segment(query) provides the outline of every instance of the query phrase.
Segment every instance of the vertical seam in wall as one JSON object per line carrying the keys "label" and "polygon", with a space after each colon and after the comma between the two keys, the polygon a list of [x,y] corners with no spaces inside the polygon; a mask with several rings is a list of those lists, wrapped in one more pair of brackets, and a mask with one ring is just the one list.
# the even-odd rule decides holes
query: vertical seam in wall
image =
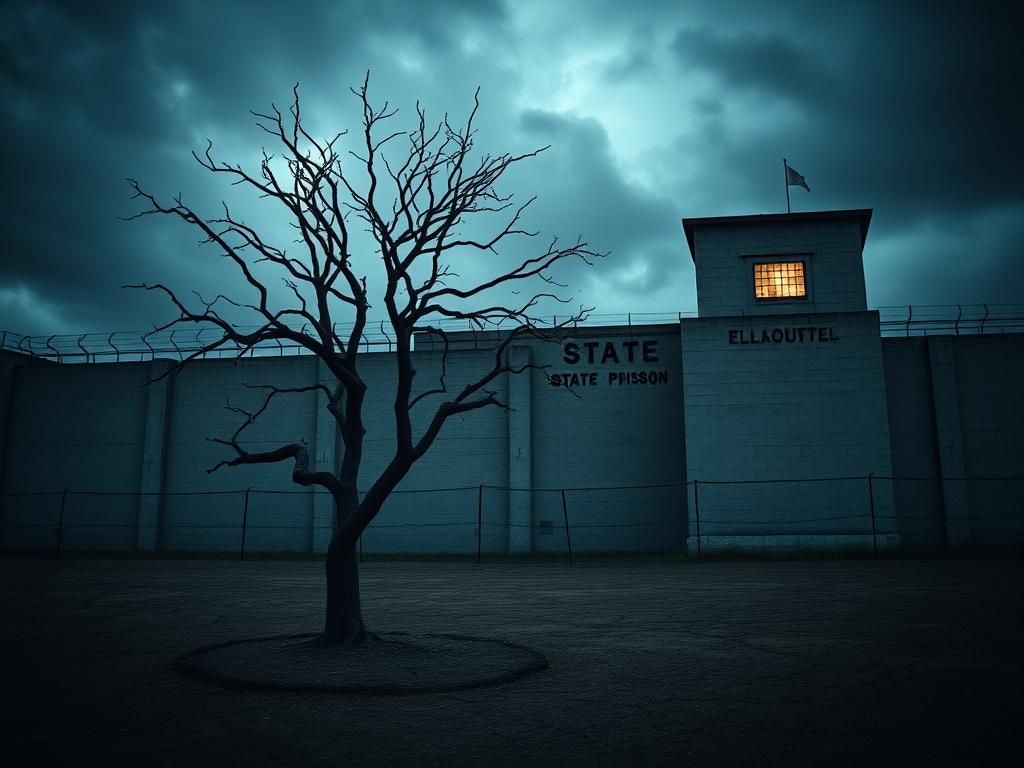
{"label": "vertical seam in wall", "polygon": [[[320,400],[323,394],[322,390],[316,390],[312,393],[314,400],[314,405],[312,417],[312,424],[314,439],[312,447],[313,455],[312,470],[321,471],[319,456],[322,442],[325,436],[320,433],[322,409]],[[318,487],[314,484],[309,487],[310,496],[309,515],[310,526],[307,551],[311,554],[316,553],[317,523],[317,497]],[[330,439],[333,443],[331,454],[333,459],[328,471],[334,473],[338,464],[338,435],[337,422],[332,413],[329,423]],[[314,376],[313,385],[327,384],[321,378],[321,367],[326,368],[326,364],[318,357],[314,356],[312,367]]]}
{"label": "vertical seam in wall", "polygon": [[676,394],[680,399],[681,424],[680,443],[680,471],[683,484],[681,493],[683,521],[684,521],[682,551],[686,553],[688,546],[688,540],[690,535],[689,496],[688,481],[689,483],[687,457],[687,437],[685,391],[687,385],[685,374],[685,359],[683,322],[681,319],[678,325],[680,358],[679,373],[679,386]]}
{"label": "vertical seam in wall", "polygon": [[[513,434],[523,437],[513,429],[513,420],[524,419],[526,428],[526,455],[529,463],[526,469],[526,488],[518,490],[525,495],[530,516],[527,522],[529,526],[527,551],[533,551],[535,543],[533,539],[533,474],[532,447],[533,435],[532,424],[533,402],[532,368],[519,373],[506,372],[507,392],[507,401],[510,407],[506,421],[507,435],[506,439],[507,451],[506,471],[507,483],[506,497],[507,519],[505,540],[507,551],[513,551],[512,542],[515,534],[512,528],[514,517],[513,513],[515,496],[518,484],[513,482],[513,463],[515,459],[513,451]],[[518,358],[515,363],[524,364],[532,363],[532,347],[525,346],[508,347],[505,353],[508,364],[513,365],[512,357],[514,351]],[[526,413],[516,413],[513,404],[513,391],[517,396],[515,405],[526,409]],[[521,388],[525,390],[526,398],[522,398]]]}
{"label": "vertical seam in wall", "polygon": [[146,445],[149,423],[149,413],[153,396],[153,386],[150,381],[154,375],[155,361],[151,360],[143,368],[140,362],[140,367],[142,371],[142,381],[138,386],[142,389],[141,405],[142,411],[140,420],[141,428],[141,438],[134,470],[134,479],[136,498],[135,512],[136,522],[135,540],[138,548],[138,540],[141,530],[141,519],[145,501],[144,491],[145,489]]}
{"label": "vertical seam in wall", "polygon": [[169,453],[169,435],[171,420],[171,412],[173,400],[173,392],[177,376],[177,371],[169,371],[166,377],[167,384],[164,400],[163,417],[161,427],[161,458],[158,476],[159,488],[159,494],[156,507],[156,528],[154,540],[155,551],[160,551],[161,541],[163,537],[163,529],[162,522],[165,510],[165,495],[167,466]]}
{"label": "vertical seam in wall", "polygon": [[[326,409],[327,402],[321,404],[321,398],[328,395],[320,390],[312,392],[314,403],[312,418],[313,443],[310,447],[313,459],[313,468],[317,471],[326,470],[337,476],[342,459],[343,443],[337,418]],[[310,500],[310,525],[307,551],[311,554],[317,554],[318,518],[317,493],[323,493],[330,495],[330,491],[314,484],[309,488]],[[313,384],[318,385],[322,384],[330,390],[336,385],[340,387],[340,382],[328,381],[332,374],[326,364],[317,357],[313,363],[314,377]],[[323,468],[319,460],[324,441],[330,442],[328,454],[331,458],[330,464]],[[330,508],[329,518],[328,542],[333,531],[334,511],[334,499],[331,494],[328,504]],[[342,390],[342,399],[339,404],[343,407],[347,392]],[[322,421],[325,425],[325,429],[321,430]]]}
{"label": "vertical seam in wall", "polygon": [[[877,344],[877,353],[880,370],[881,386],[881,406],[885,411],[884,425],[887,432],[885,444],[888,450],[888,466],[885,471],[885,475],[894,476],[892,437],[892,428],[889,413],[888,391],[889,393],[888,383],[886,378],[885,357],[880,329],[880,314],[878,310],[867,310],[868,315],[873,315],[875,321],[873,325],[874,335],[873,342]],[[897,513],[894,507],[892,511],[893,518],[897,518]],[[894,490],[890,488],[890,498],[894,499]],[[874,474],[883,474],[874,469]]]}
{"label": "vertical seam in wall", "polygon": [[959,374],[958,354],[955,344],[956,336],[948,336],[949,341],[951,374],[955,388],[956,406],[956,428],[959,435],[961,453],[963,509],[966,518],[965,523],[968,544],[973,545],[975,538],[975,528],[973,524],[972,501],[970,494],[970,486],[968,479],[971,473],[968,463],[969,452],[967,444],[967,432],[964,428],[963,415],[963,402],[962,389]]}
{"label": "vertical seam in wall", "polygon": [[936,485],[939,497],[939,509],[941,513],[941,540],[943,548],[948,548],[948,511],[946,503],[941,456],[941,450],[939,442],[938,414],[934,389],[934,378],[932,370],[931,348],[926,338],[924,345],[925,363],[928,385],[928,393],[931,415],[930,424],[933,447],[933,466],[937,481]]}
{"label": "vertical seam in wall", "polygon": [[[340,475],[341,464],[344,457],[342,452],[346,449],[337,419],[332,412],[330,420],[331,428],[333,437],[334,463],[332,470]],[[333,496],[330,503],[331,507],[329,521],[330,521],[329,530],[330,534],[333,535],[335,522],[335,502]],[[343,388],[340,400],[338,404],[339,410],[344,407],[345,400],[348,395],[347,391]],[[313,532],[314,546],[310,552],[315,554],[315,531]],[[339,380],[338,386],[342,386]]]}
{"label": "vertical seam in wall", "polygon": [[[319,456],[321,443],[320,424],[319,425],[321,391],[318,389],[313,391],[314,405],[312,419],[313,442],[310,448],[312,452],[312,464],[310,469],[315,472],[320,470],[319,463]],[[316,541],[317,508],[316,497],[316,485],[309,485],[309,506],[308,510],[309,534],[306,550],[311,554],[315,551]],[[313,375],[313,385],[320,385],[320,357],[314,355],[312,367]]]}
{"label": "vertical seam in wall", "polygon": [[[166,469],[167,465],[170,416],[174,376],[168,368],[167,375],[163,377],[163,402],[161,408],[162,415],[159,423],[153,426],[159,430],[159,441],[158,449],[159,464],[154,471],[156,483],[154,506],[155,516],[153,538],[154,551],[159,551],[162,538],[162,523],[165,507]],[[136,524],[135,539],[138,549],[142,523],[143,511],[146,506],[148,492],[144,482],[146,474],[145,465],[150,412],[156,390],[157,383],[153,378],[161,373],[158,368],[159,360],[154,359],[149,363],[143,374],[145,380],[141,386],[145,388],[145,397],[143,401],[141,419],[143,427],[141,438],[139,465],[136,470],[137,486]]]}

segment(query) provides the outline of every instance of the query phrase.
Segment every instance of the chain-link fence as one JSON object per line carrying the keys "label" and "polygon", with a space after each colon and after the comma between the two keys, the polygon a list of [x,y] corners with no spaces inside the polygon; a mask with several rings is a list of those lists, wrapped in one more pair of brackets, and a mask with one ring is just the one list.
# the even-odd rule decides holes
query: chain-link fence
{"label": "chain-link fence", "polygon": [[[697,556],[719,552],[782,550],[898,552],[1024,551],[1024,478],[949,479],[868,477],[792,480],[708,481],[658,485],[556,489],[522,489],[488,486],[395,491],[359,540],[362,555],[431,554],[476,557],[533,553],[566,555],[623,552],[684,552]],[[258,490],[149,494],[68,490],[0,495],[0,548],[9,552],[124,552],[224,554],[323,553],[335,525],[332,500],[326,492]]]}
{"label": "chain-link fence", "polygon": [[890,478],[853,477],[775,481],[767,480],[694,482],[691,490],[693,533],[690,550],[700,554],[711,551],[792,549],[801,550],[869,550],[876,552],[897,546],[898,536]]}

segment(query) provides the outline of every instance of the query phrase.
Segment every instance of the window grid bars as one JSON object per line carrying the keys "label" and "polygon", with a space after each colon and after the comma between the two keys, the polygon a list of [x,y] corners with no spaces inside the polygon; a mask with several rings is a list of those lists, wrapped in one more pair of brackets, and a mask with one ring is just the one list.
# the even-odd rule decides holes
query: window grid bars
{"label": "window grid bars", "polygon": [[783,262],[754,264],[755,299],[800,298],[806,297],[806,287],[803,261]]}

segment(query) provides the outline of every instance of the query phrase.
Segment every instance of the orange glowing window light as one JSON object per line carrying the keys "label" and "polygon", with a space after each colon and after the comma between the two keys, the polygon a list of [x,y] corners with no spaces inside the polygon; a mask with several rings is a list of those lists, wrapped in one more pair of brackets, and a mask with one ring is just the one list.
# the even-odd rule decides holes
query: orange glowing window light
{"label": "orange glowing window light", "polygon": [[806,288],[804,266],[802,261],[790,262],[764,263],[754,264],[754,276],[755,298],[760,299],[773,299],[802,298],[806,297]]}

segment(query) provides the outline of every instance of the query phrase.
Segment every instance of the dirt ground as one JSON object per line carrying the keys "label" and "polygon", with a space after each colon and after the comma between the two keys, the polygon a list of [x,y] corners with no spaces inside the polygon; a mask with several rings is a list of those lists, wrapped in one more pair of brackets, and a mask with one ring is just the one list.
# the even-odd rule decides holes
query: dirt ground
{"label": "dirt ground", "polygon": [[413,765],[417,766],[506,765],[1010,765],[1021,756],[1024,560],[816,561],[579,564],[517,563],[369,562],[362,569],[364,613],[371,630],[452,633],[509,640],[537,650],[550,659],[549,669],[506,685],[462,692],[397,696],[256,692],[218,687],[173,671],[172,659],[198,646],[236,638],[319,629],[323,600],[321,562],[44,559],[0,559],[3,729],[10,765]]}

